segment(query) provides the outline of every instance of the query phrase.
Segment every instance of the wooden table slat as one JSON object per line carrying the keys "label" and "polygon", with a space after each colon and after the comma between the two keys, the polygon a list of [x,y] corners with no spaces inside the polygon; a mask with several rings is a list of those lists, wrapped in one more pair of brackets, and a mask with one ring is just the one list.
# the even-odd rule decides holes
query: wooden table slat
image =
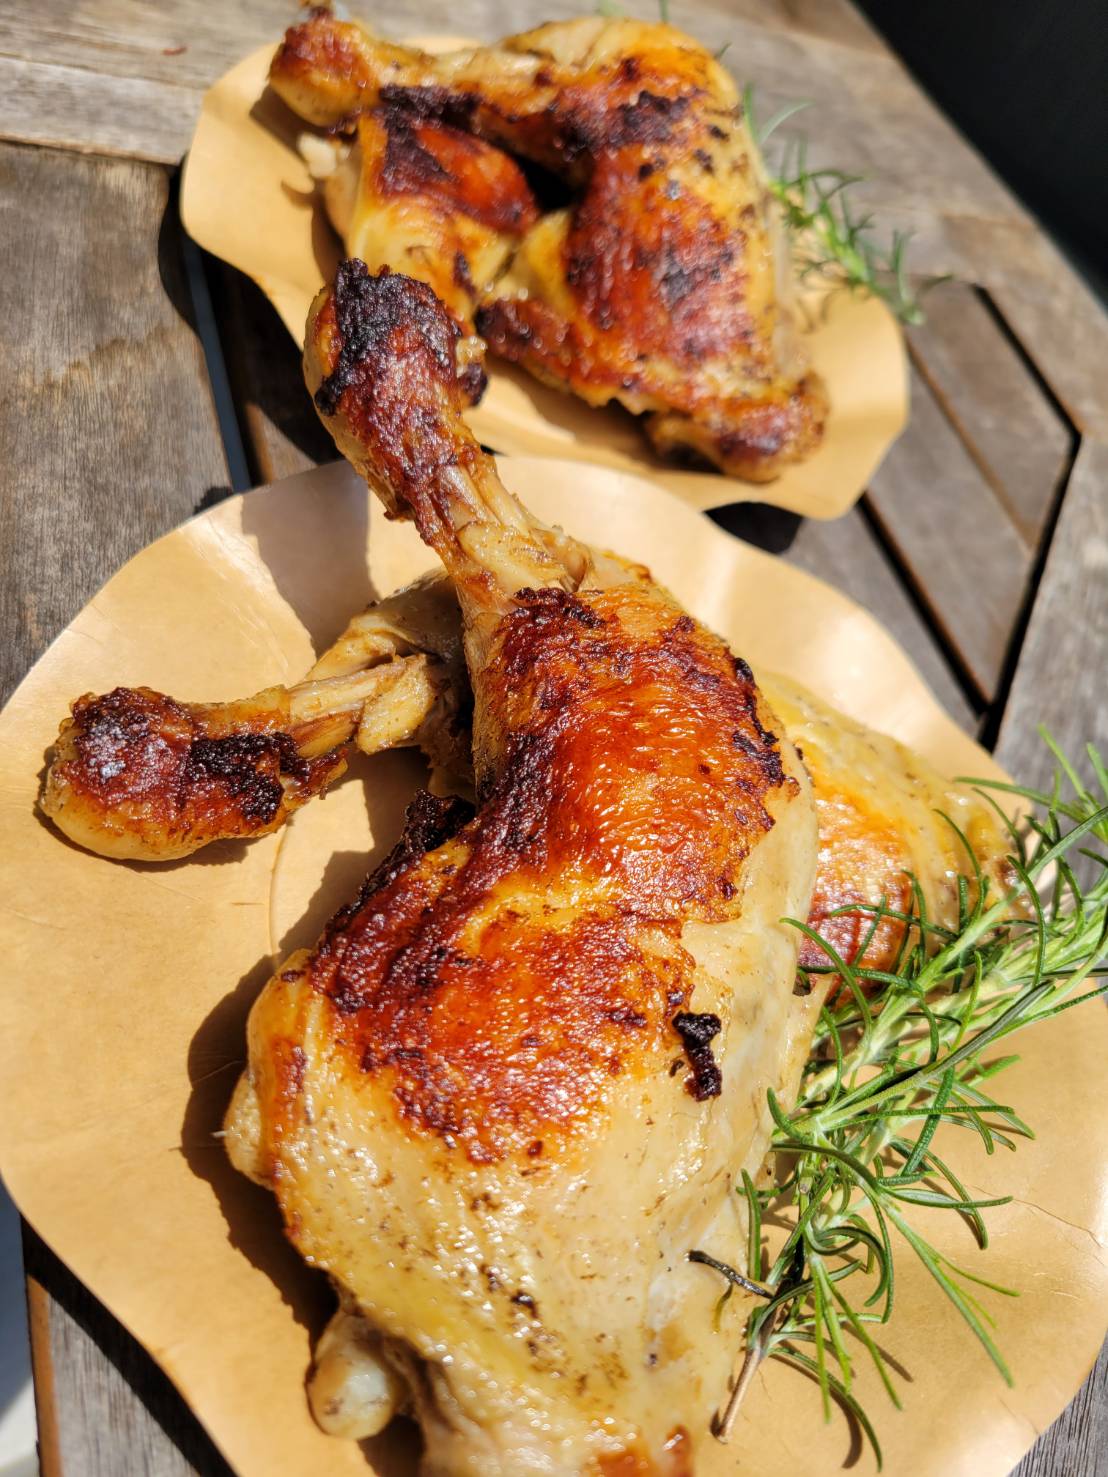
{"label": "wooden table slat", "polygon": [[1092,1372],[1070,1406],[1044,1433],[1040,1441],[1015,1468],[1012,1477],[1108,1477],[1108,1342],[1106,1342]]}
{"label": "wooden table slat", "polygon": [[[0,621],[9,636],[0,652],[0,694],[5,696],[50,641],[127,558],[190,515],[213,486],[226,485],[227,473],[201,350],[188,320],[188,294],[176,246],[168,178],[161,167],[94,159],[49,150],[0,145],[0,228],[7,240],[21,240],[20,267],[0,279],[0,321],[4,322],[6,394],[0,399],[0,436],[8,467],[19,471],[0,501]],[[27,209],[27,202],[50,201],[51,209]]]}
{"label": "wooden table slat", "polygon": [[979,292],[966,283],[947,283],[927,297],[927,322],[908,333],[909,350],[913,361],[1030,551],[1037,548],[1061,478],[1069,467],[1075,439],[1072,428],[1044,392],[1040,382]]}
{"label": "wooden table slat", "polygon": [[868,502],[951,649],[956,652],[984,702],[990,701],[996,691],[1008,647],[1013,623],[1022,603],[1032,561],[1011,520],[921,375],[912,369],[910,423],[870,483]]}
{"label": "wooden table slat", "polygon": [[[1108,756],[1108,705],[1105,701],[1105,665],[1108,654],[1108,444],[1087,442],[1080,448],[1047,559],[1007,703],[995,753],[1008,770],[1027,784],[1048,785],[1054,763],[1036,731],[1044,723],[1086,776],[1091,778],[1083,747],[1091,742]],[[1018,1467],[1012,1477],[1104,1477],[1108,1472],[1108,1341],[1094,1369],[1077,1398]]]}
{"label": "wooden table slat", "polygon": [[996,749],[997,756],[1012,773],[1030,784],[1041,784],[1053,770],[1052,761],[1036,731],[1044,723],[1063,747],[1089,772],[1084,756],[1085,743],[1093,743],[1108,759],[1108,703],[1105,698],[1106,662],[1108,655],[1108,443],[1084,442],[1079,450],[1048,556],[1011,687]]}

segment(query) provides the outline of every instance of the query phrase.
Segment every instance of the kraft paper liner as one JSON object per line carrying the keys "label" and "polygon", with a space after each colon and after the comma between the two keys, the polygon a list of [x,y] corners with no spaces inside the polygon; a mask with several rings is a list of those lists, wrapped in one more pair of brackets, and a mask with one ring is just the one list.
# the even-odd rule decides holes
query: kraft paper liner
{"label": "kraft paper liner", "polygon": [[[810,359],[827,383],[832,408],[823,444],[815,454],[769,483],[753,484],[709,471],[679,470],[655,456],[633,418],[618,407],[594,409],[572,396],[539,384],[525,371],[489,356],[489,389],[469,419],[481,442],[502,453],[576,460],[647,476],[702,511],[740,501],[764,501],[806,516],[832,519],[854,505],[908,417],[908,381],[903,341],[895,319],[884,303],[838,291],[827,297],[806,295],[803,314]],[[181,193],[181,215],[187,230],[201,246],[251,277],[268,297],[300,345],[309,305],[322,283],[333,275],[342,253],[294,142],[307,127],[265,85],[273,47],[265,47],[238,64],[207,92],[186,164]],[[447,51],[469,43],[457,37],[416,38],[429,51]]]}
{"label": "kraft paper liner", "polygon": [[[363,1448],[322,1436],[309,1418],[303,1387],[312,1341],[331,1305],[327,1288],[282,1239],[273,1198],[231,1171],[215,1133],[243,1058],[245,1014],[276,961],[313,936],[396,837],[404,804],[426,774],[419,759],[402,753],[363,761],[323,800],[304,807],[284,832],[252,844],[218,844],[195,858],[166,866],[110,863],[67,844],[33,809],[44,753],[74,695],[145,682],[186,700],[227,699],[300,676],[363,600],[396,587],[433,562],[409,525],[388,523],[349,469],[339,464],[227,501],[146,549],[114,577],[45,654],[0,716],[0,888],[7,987],[0,1047],[0,1168],[19,1206],[39,1233],[159,1361],[242,1477],[410,1475],[414,1433],[404,1422]],[[913,1211],[957,1264],[1022,1292],[1016,1301],[985,1294],[1017,1383],[1009,1391],[907,1249],[900,1254],[895,1320],[876,1336],[905,1373],[903,1414],[891,1408],[859,1356],[858,1390],[877,1418],[890,1473],[924,1477],[1003,1477],[1076,1390],[1097,1352],[1108,1316],[1108,1103],[1101,1089],[1108,1044],[1108,1012],[1088,1005],[1028,1034],[1022,1064],[1005,1074],[1002,1095],[1037,1128],[1038,1139],[988,1159],[967,1134],[948,1133],[942,1150],[974,1193],[1013,1195],[1012,1204],[986,1212],[993,1246],[983,1255],[957,1219]],[[660,578],[758,668],[775,668],[918,748],[945,772],[997,774],[996,765],[946,717],[898,646],[861,608],[819,581],[729,537],[654,486],[599,469],[522,459],[504,463],[505,478],[541,516],[650,564]],[[824,1427],[817,1390],[800,1375],[773,1363],[758,1373],[730,1447],[704,1440],[698,1474],[809,1477],[836,1471],[852,1454],[851,1430],[838,1414]]]}

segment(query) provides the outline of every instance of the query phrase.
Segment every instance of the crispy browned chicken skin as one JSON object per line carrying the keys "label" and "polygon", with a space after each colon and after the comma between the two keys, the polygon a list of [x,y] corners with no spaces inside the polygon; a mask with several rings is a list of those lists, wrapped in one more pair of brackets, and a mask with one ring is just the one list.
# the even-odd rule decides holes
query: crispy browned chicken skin
{"label": "crispy browned chicken skin", "polygon": [[[375,107],[410,116],[413,129],[428,119],[462,127],[558,175],[576,192],[572,205],[545,215],[524,234],[505,274],[484,284],[476,323],[493,351],[597,405],[616,400],[643,417],[643,427],[658,451],[695,455],[734,475],[763,481],[811,451],[821,439],[827,406],[821,381],[807,370],[790,319],[788,247],[775,242],[775,217],[732,78],[704,48],[670,26],[594,18],[551,24],[485,48],[435,57],[381,41],[363,27],[319,10],[289,31],[273,63],[270,81],[287,102],[311,122],[336,127]],[[377,237],[371,266],[412,267]],[[412,274],[429,282],[445,273],[430,262]],[[380,192],[368,181],[365,210],[379,209]]]}
{"label": "crispy browned chicken skin", "polygon": [[[233,1160],[275,1191],[293,1244],[336,1279],[343,1303],[336,1343],[321,1353],[316,1413],[346,1434],[366,1434],[406,1401],[422,1424],[426,1473],[513,1477],[519,1472],[687,1474],[727,1378],[733,1341],[706,1335],[718,1289],[683,1257],[692,1244],[741,1260],[743,1235],[728,1174],[765,1152],[767,1087],[779,1085],[792,1043],[796,937],[779,919],[808,905],[815,854],[815,819],[806,777],[744,664],[639,571],[538,524],[507,491],[461,421],[455,327],[424,285],[348,263],[312,312],[305,366],[323,416],[393,512],[410,515],[455,582],[474,697],[475,816],[426,799],[415,808],[403,846],[314,948],[288,959],[251,1012],[248,1068],[227,1121]],[[335,1372],[376,1360],[398,1386],[366,1403]]]}
{"label": "crispy browned chicken skin", "polygon": [[467,339],[462,379],[468,399],[475,403],[484,391],[484,342],[475,336],[475,314],[484,291],[502,271],[520,240],[539,217],[534,199],[520,168],[506,153],[478,138],[433,118],[425,118],[400,105],[389,105],[358,115],[353,143],[321,185],[329,216],[342,238],[346,255],[365,260],[373,269],[386,265],[426,282],[452,314]]}
{"label": "crispy browned chicken skin", "polygon": [[441,579],[420,581],[355,617],[339,639],[296,688],[273,687],[246,699],[219,704],[183,703],[144,686],[77,698],[61,726],[48,766],[39,804],[67,838],[99,854],[126,860],[165,861],[183,857],[216,840],[257,838],[278,829],[305,802],[323,793],[345,770],[351,744],[369,753],[396,746],[418,744],[433,762],[460,772],[468,769],[468,695],[462,676],[456,599]]}
{"label": "crispy browned chicken skin", "polygon": [[[355,620],[298,689],[276,689],[244,702],[215,705],[182,704],[143,688],[78,699],[63,727],[48,770],[43,807],[70,838],[103,855],[168,861],[216,840],[266,835],[340,775],[350,742],[367,752],[415,743],[460,780],[473,774],[467,723],[472,699],[460,654],[460,611],[448,576],[429,577]],[[956,922],[958,901],[953,879],[973,865],[944,814],[955,820],[983,870],[1004,883],[1005,839],[993,810],[966,787],[946,781],[921,755],[849,718],[785,678],[764,672],[759,680],[811,778],[819,825],[819,855],[809,923],[846,961],[880,969],[892,966],[905,930],[889,917],[870,935],[868,906],[886,900],[891,910],[909,912],[913,877],[922,889],[930,918],[946,927]],[[367,663],[369,649],[378,654],[372,677],[356,689],[328,679]],[[799,957],[810,967],[828,963],[818,944],[805,938]],[[403,654],[397,654],[395,630],[382,643],[381,626],[387,614],[404,630]],[[313,693],[311,716],[291,719]]]}

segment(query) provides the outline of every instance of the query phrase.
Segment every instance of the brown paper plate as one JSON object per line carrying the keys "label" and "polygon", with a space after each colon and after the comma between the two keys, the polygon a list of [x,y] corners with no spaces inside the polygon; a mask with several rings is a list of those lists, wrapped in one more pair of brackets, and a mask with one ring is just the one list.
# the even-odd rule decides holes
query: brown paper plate
{"label": "brown paper plate", "polygon": [[[302,1380],[330,1295],[282,1239],[272,1198],[231,1171],[215,1132],[242,1062],[246,1011],[276,961],[315,932],[396,837],[404,804],[425,773],[417,758],[399,753],[362,761],[332,793],[298,813],[284,832],[249,845],[219,844],[192,860],[165,866],[111,863],[67,845],[32,808],[44,754],[72,697],[85,691],[145,682],[187,700],[229,698],[300,676],[359,604],[404,582],[432,562],[409,525],[388,523],[344,464],[229,500],[146,549],[117,574],[44,655],[0,716],[0,882],[8,979],[0,1062],[7,1098],[0,1119],[0,1166],[17,1203],[40,1234],[161,1363],[242,1477],[411,1472],[411,1443],[402,1425],[364,1449],[321,1436],[308,1416]],[[1019,1300],[990,1299],[1017,1385],[1009,1392],[919,1266],[901,1257],[896,1317],[881,1341],[907,1374],[902,1415],[860,1374],[861,1393],[879,1416],[889,1471],[919,1477],[1003,1477],[1080,1385],[1108,1322],[1108,1107],[1101,1086],[1108,1049],[1108,1013],[1085,1007],[1027,1036],[1024,1062],[1005,1076],[1007,1099],[1039,1130],[1039,1139],[989,1160],[962,1136],[944,1149],[973,1192],[1013,1194],[1012,1204],[988,1213],[994,1246],[983,1255],[961,1224],[934,1226],[938,1246],[963,1266],[1023,1292]],[[544,517],[650,564],[667,585],[756,665],[784,671],[840,706],[913,744],[946,772],[997,774],[994,763],[945,716],[897,645],[862,609],[817,580],[728,537],[654,486],[609,471],[522,459],[504,464],[505,479]],[[836,1471],[851,1454],[851,1435],[840,1417],[823,1426],[816,1389],[791,1371],[772,1365],[759,1374],[731,1448],[705,1444],[701,1473],[804,1477]]]}
{"label": "brown paper plate", "polygon": [[[907,368],[900,329],[884,303],[843,293],[806,301],[810,360],[828,385],[831,413],[823,446],[806,461],[785,470],[773,483],[753,484],[711,472],[677,470],[654,455],[632,417],[618,408],[594,409],[571,396],[541,385],[527,373],[500,360],[491,360],[488,391],[468,417],[481,442],[505,454],[577,460],[647,476],[702,510],[748,500],[768,502],[808,517],[837,518],[854,504],[908,418]],[[322,283],[333,275],[341,256],[339,242],[316,199],[313,182],[294,142],[305,126],[265,87],[273,47],[264,48],[239,63],[207,92],[184,171],[180,208],[186,229],[200,245],[256,280],[300,345],[309,306]],[[429,51],[446,51],[468,43],[458,37],[416,38]]]}

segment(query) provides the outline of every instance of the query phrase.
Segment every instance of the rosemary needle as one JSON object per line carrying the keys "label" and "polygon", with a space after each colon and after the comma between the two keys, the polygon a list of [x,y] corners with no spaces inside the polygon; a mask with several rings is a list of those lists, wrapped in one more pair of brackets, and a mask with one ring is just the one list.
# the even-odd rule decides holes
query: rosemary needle
{"label": "rosemary needle", "polygon": [[[878,903],[864,908],[873,929],[892,919],[904,927],[898,958],[889,971],[848,965],[823,944],[827,964],[801,973],[805,987],[828,989],[795,1106],[788,1112],[769,1094],[775,1131],[771,1145],[786,1166],[777,1182],[759,1189],[745,1173],[738,1191],[746,1203],[751,1229],[746,1278],[697,1251],[689,1255],[739,1285],[752,1283],[763,1298],[748,1317],[743,1368],[713,1429],[723,1440],[756,1366],[773,1357],[809,1373],[819,1384],[826,1414],[834,1400],[854,1415],[881,1465],[878,1435],[852,1390],[858,1353],[873,1363],[892,1402],[900,1405],[888,1361],[869,1332],[893,1314],[897,1264],[906,1254],[917,1257],[1009,1384],[1012,1377],[992,1336],[981,1294],[1016,1295],[957,1266],[933,1246],[912,1221],[914,1207],[946,1209],[967,1222],[982,1249],[989,1244],[985,1211],[1008,1200],[974,1198],[934,1146],[939,1128],[975,1134],[985,1154],[1012,1148],[1033,1132],[1011,1107],[993,1095],[992,1081],[1018,1057],[990,1055],[1011,1034],[1108,991],[1108,771],[1095,750],[1088,750],[1093,779],[1087,785],[1048,734],[1043,734],[1059,766],[1053,787],[1047,791],[973,780],[979,792],[1002,791],[1020,796],[1031,808],[1018,831],[1010,822],[1012,888],[1000,894],[982,873],[964,837],[954,828],[969,860],[958,885],[959,915],[955,928],[942,928],[929,917],[922,889],[914,885],[914,904],[907,914]],[[769,1214],[792,1226],[772,1260],[762,1250],[760,1227]],[[1082,884],[1066,859],[1079,853],[1093,880]],[[805,924],[795,924],[809,939],[820,940]]]}
{"label": "rosemary needle", "polygon": [[[943,276],[928,278],[914,289],[907,275],[908,233],[894,231],[887,249],[878,246],[872,237],[872,216],[854,216],[846,189],[862,179],[832,168],[808,169],[804,138],[790,139],[776,172],[767,168],[769,190],[777,200],[792,242],[796,266],[802,280],[817,278],[884,301],[902,322],[915,326],[925,322],[921,299],[928,290],[949,278]],[[805,101],[786,105],[760,128],[755,119],[752,88],[748,85],[743,92],[743,112],[756,145],[762,153],[766,142],[779,125],[809,105]],[[595,13],[607,19],[624,18],[628,14],[619,0],[594,0]],[[659,20],[666,25],[671,21],[669,0],[658,0]],[[731,44],[725,42],[714,55],[720,61]]]}
{"label": "rosemary needle", "polygon": [[[774,169],[767,164],[767,186],[779,205],[793,244],[795,262],[802,280],[817,278],[883,300],[903,323],[916,326],[925,320],[921,300],[926,292],[948,278],[932,276],[913,289],[907,270],[908,233],[894,231],[886,248],[874,241],[872,215],[855,215],[848,189],[864,179],[832,167],[810,168],[807,162],[807,142],[801,135],[788,140]],[[806,102],[788,104],[760,126],[755,115],[752,87],[744,88],[743,108],[752,137],[763,154],[768,140],[780,125],[808,106]]]}

